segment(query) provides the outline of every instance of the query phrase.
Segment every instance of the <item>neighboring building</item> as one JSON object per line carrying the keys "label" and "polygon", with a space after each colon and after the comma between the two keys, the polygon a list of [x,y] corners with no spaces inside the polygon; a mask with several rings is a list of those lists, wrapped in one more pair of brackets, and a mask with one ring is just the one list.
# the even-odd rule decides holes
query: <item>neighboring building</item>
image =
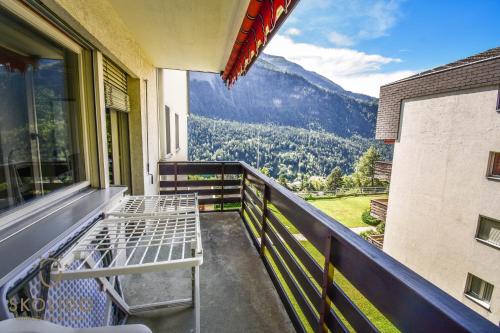
{"label": "neighboring building", "polygon": [[500,89],[500,48],[495,48],[462,60],[392,83],[381,88],[376,138],[395,144],[384,247],[386,252],[496,324],[500,322]]}

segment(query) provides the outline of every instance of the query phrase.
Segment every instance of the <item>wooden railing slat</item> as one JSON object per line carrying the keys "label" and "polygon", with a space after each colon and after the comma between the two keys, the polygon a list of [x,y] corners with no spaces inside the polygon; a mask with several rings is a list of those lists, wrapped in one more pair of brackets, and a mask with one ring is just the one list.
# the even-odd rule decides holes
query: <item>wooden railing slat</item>
{"label": "wooden railing slat", "polygon": [[268,209],[267,218],[270,222],[272,226],[276,229],[278,233],[284,240],[308,271],[318,284],[321,284],[322,275],[323,273],[321,268],[319,265],[311,256],[300,243],[285,227],[278,219],[272,211]]}
{"label": "wooden railing slat", "polygon": [[263,206],[263,202],[262,201],[252,188],[248,186],[245,186],[245,190],[250,198],[255,202],[255,204],[261,207]]}
{"label": "wooden railing slat", "polygon": [[273,267],[271,266],[266,257],[263,258],[264,265],[282,301],[292,323],[297,332],[302,333],[308,332],[305,327],[291,300],[288,296],[284,288],[281,284],[277,275]]}
{"label": "wooden railing slat", "polygon": [[[218,196],[222,195],[221,194],[221,189],[188,189],[190,190],[182,189],[178,189],[177,191],[173,190],[160,190],[161,195],[162,194],[168,195],[175,194],[185,194],[197,192],[199,196],[213,195]],[[239,195],[240,193],[240,188],[228,189],[227,188],[223,190],[224,195]]]}
{"label": "wooden railing slat", "polygon": [[250,219],[250,221],[255,229],[257,230],[259,235],[261,235],[262,229],[261,225],[260,224],[253,213],[251,209],[247,204],[249,202],[245,201],[243,205],[243,208],[245,212],[246,212]]}
{"label": "wooden railing slat", "polygon": [[346,319],[354,329],[358,332],[366,332],[368,333],[379,332],[378,330],[361,311],[349,298],[339,286],[335,283],[328,285],[327,292],[328,296],[332,302],[339,310]]}
{"label": "wooden railing slat", "polygon": [[[196,180],[177,180],[177,186],[181,188],[184,187],[219,187],[223,185],[224,187],[231,186],[240,186],[241,180],[237,179],[224,179],[224,181],[217,179],[200,179]],[[166,181],[162,180],[164,181],[160,181],[160,188],[167,188],[176,186],[174,181]]]}
{"label": "wooden railing slat", "polygon": [[[313,330],[317,332],[318,326],[318,318],[310,304],[307,301],[305,297],[301,291],[296,281],[291,277],[291,273],[286,267],[283,261],[277,254],[275,249],[270,244],[266,248],[270,254],[277,268],[289,289],[292,293],[306,319]],[[270,241],[266,237],[266,242]],[[268,257],[264,257],[266,261]]]}
{"label": "wooden railing slat", "polygon": [[271,228],[269,228],[266,233],[282,258],[283,258],[286,264],[292,273],[303,289],[309,299],[318,311],[321,303],[321,296],[316,288],[312,282],[283,243]]}

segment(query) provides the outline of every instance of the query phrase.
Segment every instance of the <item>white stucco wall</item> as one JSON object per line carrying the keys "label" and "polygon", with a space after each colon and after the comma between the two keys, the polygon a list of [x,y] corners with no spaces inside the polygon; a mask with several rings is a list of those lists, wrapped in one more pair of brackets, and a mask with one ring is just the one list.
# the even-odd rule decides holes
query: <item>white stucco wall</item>
{"label": "white stucco wall", "polygon": [[[408,100],[403,102],[400,138],[395,145],[384,247],[386,252],[470,307],[497,324],[500,320],[500,250],[478,242],[475,237],[479,214],[500,220],[500,183],[486,179],[489,151],[500,151],[500,114],[496,110],[498,86],[494,86],[462,92]],[[490,312],[463,296],[468,272],[494,285]]]}
{"label": "white stucco wall", "polygon": [[[167,145],[166,132],[166,124],[164,107],[162,107],[159,115],[160,131],[160,159],[167,161],[186,161],[188,156],[188,145],[187,122],[189,102],[188,89],[189,89],[188,76],[187,71],[177,70],[162,69],[163,92],[163,105],[170,109],[170,148],[171,154],[167,154],[166,143]],[[175,123],[175,114],[179,115],[179,143],[180,149],[176,150],[175,141],[176,132]]]}

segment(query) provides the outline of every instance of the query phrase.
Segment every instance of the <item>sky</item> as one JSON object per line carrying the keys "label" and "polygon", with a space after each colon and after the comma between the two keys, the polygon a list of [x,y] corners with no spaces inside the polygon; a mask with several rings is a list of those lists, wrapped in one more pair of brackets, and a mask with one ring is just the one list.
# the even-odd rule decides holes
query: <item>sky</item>
{"label": "sky", "polygon": [[297,63],[306,69],[314,71],[341,85],[344,89],[378,97],[380,86],[428,69],[451,62],[500,45],[500,0],[312,0],[301,0],[279,31],[265,48],[264,53],[283,56],[289,60]]}

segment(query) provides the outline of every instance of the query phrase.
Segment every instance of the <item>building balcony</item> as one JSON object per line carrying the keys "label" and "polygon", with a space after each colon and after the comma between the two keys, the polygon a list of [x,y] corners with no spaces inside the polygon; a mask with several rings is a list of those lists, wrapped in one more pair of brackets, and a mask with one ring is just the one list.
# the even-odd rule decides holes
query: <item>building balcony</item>
{"label": "building balcony", "polygon": [[[476,331],[492,332],[498,330],[495,326],[441,290],[354,233],[244,162],[160,162],[160,193],[164,194],[197,192],[205,212],[201,214],[202,234],[206,258],[201,270],[201,331],[281,331],[357,331],[366,332],[389,331],[451,331],[455,332]],[[143,317],[132,316],[128,322],[144,323],[156,330],[185,331],[191,311],[187,309]]]}
{"label": "building balcony", "polygon": [[375,178],[385,181],[390,181],[392,169],[392,162],[390,161],[379,161],[375,162],[375,169],[374,167]]}
{"label": "building balcony", "polygon": [[[200,206],[201,238],[203,245],[204,261],[200,269],[200,292],[201,332],[328,332],[378,332],[407,331],[430,332],[497,332],[497,327],[423,278],[260,172],[243,162],[159,162],[160,194],[197,193]],[[37,253],[44,253],[51,246],[50,254],[55,258],[78,240],[79,235],[101,218],[108,199],[117,200],[125,188],[111,188],[104,191],[85,191],[85,200],[72,200],[55,218],[42,211],[40,217],[34,216],[36,228],[28,228],[18,232],[2,243],[1,249],[18,248],[26,251],[16,251],[7,256],[1,269],[3,281],[8,281],[1,290],[3,297],[0,313],[5,319],[14,315],[7,305],[11,299],[19,301],[27,297],[52,301],[58,298],[84,296],[93,300],[95,308],[91,313],[79,313],[87,322],[69,321],[67,308],[49,308],[42,311],[33,308],[18,312],[15,316],[34,317],[78,327],[144,323],[154,332],[194,332],[196,312],[189,299],[193,280],[188,269],[125,275],[118,279],[81,279],[48,286],[39,282],[51,264],[26,266],[23,274],[18,263],[32,260],[31,251],[40,248]],[[129,311],[117,302],[117,292],[130,304],[129,310],[140,304],[157,304],[165,299],[183,299],[187,301],[174,307],[152,308],[145,312]],[[113,304],[111,313],[104,310],[107,301]],[[102,287],[114,283],[113,293]]]}
{"label": "building balcony", "polygon": [[388,201],[388,199],[372,199],[370,202],[370,215],[380,220],[385,222],[386,220]]}

